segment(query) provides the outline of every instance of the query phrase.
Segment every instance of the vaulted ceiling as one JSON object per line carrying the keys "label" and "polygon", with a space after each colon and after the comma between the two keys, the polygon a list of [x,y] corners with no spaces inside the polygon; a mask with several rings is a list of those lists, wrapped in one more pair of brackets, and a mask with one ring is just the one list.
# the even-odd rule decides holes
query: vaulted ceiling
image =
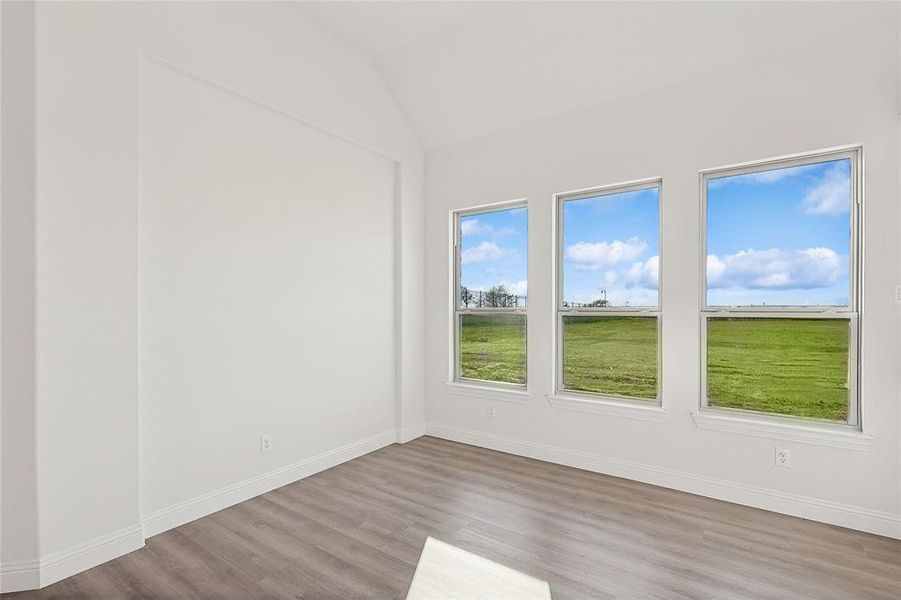
{"label": "vaulted ceiling", "polygon": [[308,17],[363,53],[376,65],[426,149],[468,140],[573,110],[591,107],[769,60],[805,48],[831,42],[840,44],[847,33],[858,30],[885,6],[848,3],[774,2],[668,3],[632,2],[304,2],[299,7]]}

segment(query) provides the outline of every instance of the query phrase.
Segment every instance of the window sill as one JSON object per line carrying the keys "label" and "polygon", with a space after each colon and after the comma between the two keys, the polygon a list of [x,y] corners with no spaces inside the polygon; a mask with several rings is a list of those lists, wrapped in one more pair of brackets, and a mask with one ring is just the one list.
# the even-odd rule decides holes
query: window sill
{"label": "window sill", "polygon": [[660,405],[650,403],[646,406],[638,403],[610,398],[592,398],[575,395],[563,394],[547,394],[547,399],[551,407],[559,409],[598,414],[609,416],[659,422],[666,420],[667,413]]}
{"label": "window sill", "polygon": [[508,388],[457,382],[445,382],[445,386],[448,392],[454,395],[509,402],[524,404],[529,402],[530,398],[530,394],[526,388]]}
{"label": "window sill", "polygon": [[698,429],[703,429],[812,444],[864,451],[871,446],[874,438],[859,431],[840,426],[832,427],[815,423],[808,424],[787,422],[763,417],[725,414],[709,409],[692,413],[692,418]]}

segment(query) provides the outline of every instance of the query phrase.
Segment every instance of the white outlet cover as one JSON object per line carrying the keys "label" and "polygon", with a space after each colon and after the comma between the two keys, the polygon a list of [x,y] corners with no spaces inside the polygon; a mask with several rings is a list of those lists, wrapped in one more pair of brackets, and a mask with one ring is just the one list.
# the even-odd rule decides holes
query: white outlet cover
{"label": "white outlet cover", "polygon": [[785,448],[778,448],[778,446],[775,450],[775,466],[783,468],[792,468],[792,460],[791,449]]}
{"label": "white outlet cover", "polygon": [[269,453],[272,449],[272,434],[262,434],[260,439],[261,451],[263,453]]}

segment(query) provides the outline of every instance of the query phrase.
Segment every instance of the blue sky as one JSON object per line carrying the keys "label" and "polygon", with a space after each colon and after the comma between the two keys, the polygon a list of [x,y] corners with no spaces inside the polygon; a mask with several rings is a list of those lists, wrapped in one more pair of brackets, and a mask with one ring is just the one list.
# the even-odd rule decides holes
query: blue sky
{"label": "blue sky", "polygon": [[565,302],[586,303],[606,297],[611,306],[658,306],[659,224],[659,193],[657,187],[642,190],[603,195],[583,199],[566,201],[563,206],[563,285]]}
{"label": "blue sky", "polygon": [[707,249],[708,305],[847,305],[849,293],[849,271],[851,175],[850,159],[834,161],[708,180]]}
{"label": "blue sky", "polygon": [[473,290],[486,290],[495,285],[503,285],[512,293],[522,296],[527,296],[527,275],[528,213],[526,208],[522,207],[460,217],[461,239],[461,284]]}
{"label": "blue sky", "polygon": [[[840,160],[715,179],[708,181],[707,236],[708,305],[847,305],[849,292],[851,160]],[[564,202],[563,276],[564,300],[585,304],[605,296],[611,306],[658,306],[659,269],[659,195],[656,187],[643,190],[597,196]],[[517,295],[527,295],[527,209],[518,208],[461,217],[462,284],[476,291],[502,284]]]}

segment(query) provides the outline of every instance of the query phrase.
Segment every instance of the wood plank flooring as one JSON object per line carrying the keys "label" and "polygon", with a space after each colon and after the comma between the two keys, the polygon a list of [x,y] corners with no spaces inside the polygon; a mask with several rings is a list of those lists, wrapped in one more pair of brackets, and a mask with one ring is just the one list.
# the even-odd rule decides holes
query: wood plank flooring
{"label": "wood plank flooring", "polygon": [[36,592],[9,595],[10,600],[81,598],[255,598],[387,599],[404,597],[427,535],[550,582],[554,600],[570,598],[795,598],[828,599],[901,598],[901,542],[633,482],[428,437],[402,445],[393,445],[147,540],[146,547]]}

